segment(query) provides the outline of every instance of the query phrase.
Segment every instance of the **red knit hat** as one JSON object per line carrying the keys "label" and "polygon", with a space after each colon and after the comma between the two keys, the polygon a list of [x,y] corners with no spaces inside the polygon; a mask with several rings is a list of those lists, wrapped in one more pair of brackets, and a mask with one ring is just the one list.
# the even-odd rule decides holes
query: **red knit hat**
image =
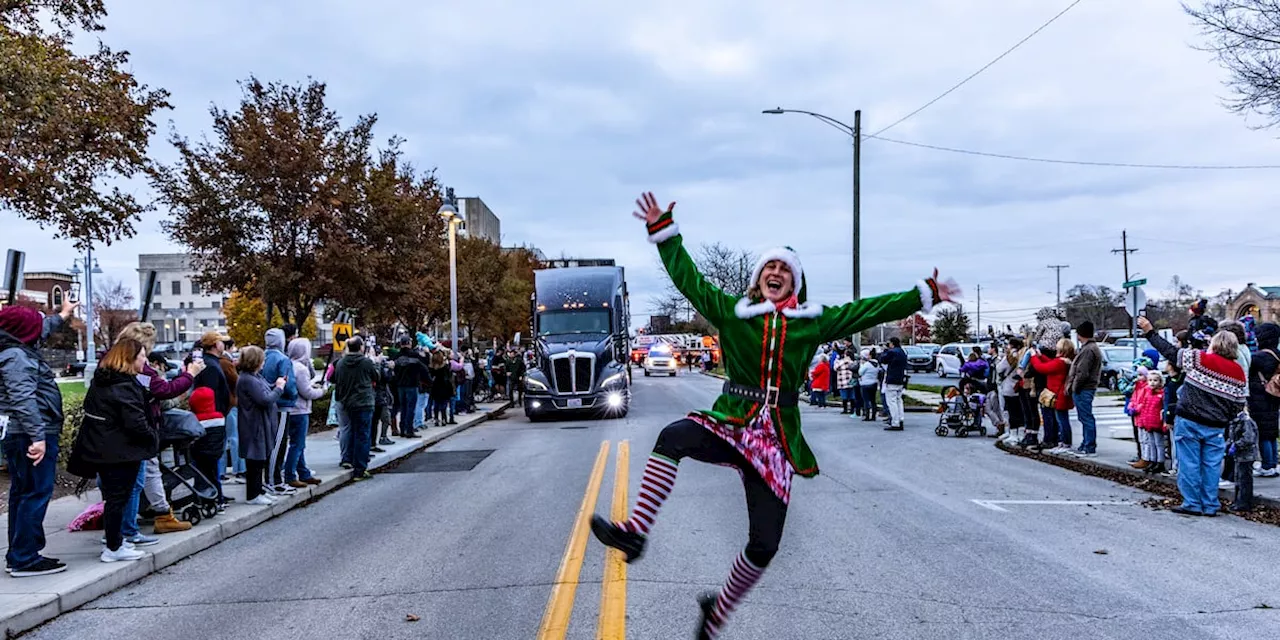
{"label": "red knit hat", "polygon": [[191,394],[188,401],[190,407],[197,419],[202,422],[209,420],[219,420],[224,419],[224,416],[216,410],[215,396],[211,387],[198,387]]}

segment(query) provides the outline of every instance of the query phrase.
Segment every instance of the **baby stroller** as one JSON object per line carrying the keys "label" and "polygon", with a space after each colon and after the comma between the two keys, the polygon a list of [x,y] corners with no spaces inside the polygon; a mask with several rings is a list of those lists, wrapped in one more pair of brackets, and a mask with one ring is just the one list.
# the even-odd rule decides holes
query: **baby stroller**
{"label": "baby stroller", "polygon": [[[190,453],[192,443],[204,436],[205,430],[193,414],[187,411],[172,409],[164,412],[160,436],[161,453],[158,457],[165,493],[171,508],[177,517],[194,525],[198,524],[202,519],[216,517],[218,492],[216,485],[197,470]],[[148,503],[145,510],[155,512]]]}
{"label": "baby stroller", "polygon": [[935,434],[940,437],[945,437],[950,430],[958,437],[967,437],[970,432],[976,432],[985,437],[988,432],[982,422],[985,400],[983,394],[971,386],[967,387],[970,393],[966,396],[955,386],[946,386],[941,391],[942,400],[938,409],[939,417],[938,425],[935,429]]}

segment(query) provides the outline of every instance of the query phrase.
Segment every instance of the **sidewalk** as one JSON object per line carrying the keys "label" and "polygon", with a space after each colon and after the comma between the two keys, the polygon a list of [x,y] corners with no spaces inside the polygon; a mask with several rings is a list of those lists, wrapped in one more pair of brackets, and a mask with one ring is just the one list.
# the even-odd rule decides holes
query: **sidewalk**
{"label": "sidewalk", "polygon": [[[103,563],[99,561],[102,531],[69,532],[64,526],[88,506],[100,500],[97,490],[87,492],[83,500],[71,495],[51,502],[45,522],[47,544],[43,555],[59,558],[70,566],[65,572],[48,576],[25,578],[0,577],[0,622],[6,638],[21,633],[264,522],[344,485],[351,480],[352,471],[339,468],[339,449],[334,430],[309,436],[306,451],[308,465],[323,482],[305,489],[270,506],[252,506],[245,504],[245,486],[227,484],[223,493],[236,499],[224,512],[211,519],[203,520],[189,531],[162,535],[158,545],[142,548],[150,555],[135,562]],[[393,438],[397,444],[384,447],[385,453],[375,455],[370,465],[371,472],[402,459],[433,444],[481,423],[510,405],[504,403],[480,404],[476,413],[460,417],[458,425],[423,430],[423,438],[414,440]],[[7,521],[0,524],[7,535]],[[149,533],[150,527],[143,527],[143,533]]]}
{"label": "sidewalk", "polygon": [[[1176,488],[1176,476],[1148,475],[1129,466],[1129,460],[1136,456],[1137,448],[1130,428],[1123,428],[1113,422],[1108,429],[1100,422],[1098,428],[1097,458],[1078,458],[1074,456],[1055,456],[1019,449],[1020,454],[1055,464],[1062,459],[1083,467],[1091,467],[1113,473],[1119,472],[1133,477],[1162,483]],[[1259,504],[1280,508],[1280,478],[1253,478],[1255,499]],[[1082,438],[1082,431],[1074,410],[1070,412],[1072,419],[1073,443],[1078,446]],[[1229,489],[1220,490],[1220,498],[1227,499],[1233,498],[1233,491]],[[1010,447],[998,442],[997,447],[1008,451]],[[1095,406],[1095,417],[1099,413]],[[1114,437],[1123,434],[1124,438]]]}

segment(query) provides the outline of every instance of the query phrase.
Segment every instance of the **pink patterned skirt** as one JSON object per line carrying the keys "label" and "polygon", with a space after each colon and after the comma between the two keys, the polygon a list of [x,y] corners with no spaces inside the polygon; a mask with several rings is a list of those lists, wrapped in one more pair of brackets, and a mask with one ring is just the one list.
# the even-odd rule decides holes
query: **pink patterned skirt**
{"label": "pink patterned skirt", "polygon": [[794,473],[794,469],[788,459],[777,435],[771,411],[761,412],[742,427],[725,424],[705,414],[691,413],[688,417],[724,440],[743,456],[784,504],[789,504],[791,484]]}

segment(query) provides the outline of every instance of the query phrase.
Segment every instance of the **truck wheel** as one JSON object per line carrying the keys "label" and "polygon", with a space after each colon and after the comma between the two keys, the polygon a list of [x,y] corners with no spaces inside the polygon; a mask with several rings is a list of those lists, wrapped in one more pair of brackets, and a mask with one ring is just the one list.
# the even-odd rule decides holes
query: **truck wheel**
{"label": "truck wheel", "polygon": [[677,375],[677,373],[673,371],[669,375],[669,377],[676,377]]}
{"label": "truck wheel", "polygon": [[645,378],[646,377],[650,377],[650,372],[646,369],[644,373]]}

